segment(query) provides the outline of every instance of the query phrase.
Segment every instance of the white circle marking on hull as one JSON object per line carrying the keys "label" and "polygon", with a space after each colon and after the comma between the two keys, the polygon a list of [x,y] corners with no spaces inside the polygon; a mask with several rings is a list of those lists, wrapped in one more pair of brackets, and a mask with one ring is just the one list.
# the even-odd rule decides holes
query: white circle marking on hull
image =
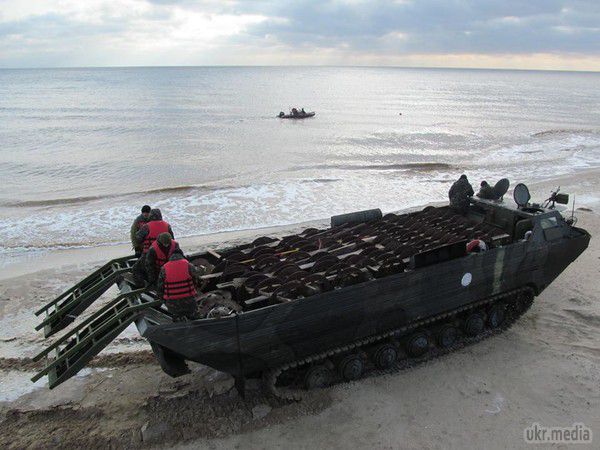
{"label": "white circle marking on hull", "polygon": [[467,287],[471,283],[472,279],[472,274],[467,272],[467,273],[464,274],[461,280],[461,283],[463,287]]}

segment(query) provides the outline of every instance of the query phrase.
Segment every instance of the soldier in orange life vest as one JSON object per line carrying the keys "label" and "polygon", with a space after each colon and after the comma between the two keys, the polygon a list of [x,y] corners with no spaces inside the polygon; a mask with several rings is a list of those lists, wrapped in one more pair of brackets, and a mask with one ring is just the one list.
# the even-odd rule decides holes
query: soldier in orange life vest
{"label": "soldier in orange life vest", "polygon": [[175,251],[181,251],[177,242],[171,238],[171,235],[167,232],[160,234],[150,247],[144,258],[145,267],[146,281],[152,286],[157,280],[161,267],[168,262],[170,258]]}
{"label": "soldier in orange life vest", "polygon": [[183,317],[191,320],[198,318],[198,307],[196,297],[197,293],[195,285],[195,281],[201,274],[199,270],[185,258],[180,250],[175,250],[169,260],[160,270],[157,283],[157,292],[160,298],[162,298],[167,308],[174,316],[175,320],[181,320]]}
{"label": "soldier in orange life vest", "polygon": [[168,232],[174,240],[174,235],[170,226],[167,222],[162,220],[162,215],[160,209],[152,209],[149,217],[150,221],[141,228],[136,234],[136,241],[142,248],[142,254],[145,255],[160,233]]}

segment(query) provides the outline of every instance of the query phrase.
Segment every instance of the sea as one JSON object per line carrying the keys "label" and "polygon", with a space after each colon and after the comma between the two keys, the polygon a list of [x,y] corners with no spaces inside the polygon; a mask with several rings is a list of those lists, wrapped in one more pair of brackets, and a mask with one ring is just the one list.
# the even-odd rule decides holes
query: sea
{"label": "sea", "polygon": [[[0,70],[0,268],[15,258],[60,248],[93,247],[128,242],[129,227],[144,203],[160,209],[178,237],[296,223],[352,211],[374,208],[391,211],[445,199],[451,183],[464,172],[476,186],[483,178],[493,183],[503,177],[525,183],[600,167],[600,73],[488,70],[333,67],[150,67],[146,68],[109,68]],[[287,121],[276,116],[294,106],[317,112],[314,118]]]}

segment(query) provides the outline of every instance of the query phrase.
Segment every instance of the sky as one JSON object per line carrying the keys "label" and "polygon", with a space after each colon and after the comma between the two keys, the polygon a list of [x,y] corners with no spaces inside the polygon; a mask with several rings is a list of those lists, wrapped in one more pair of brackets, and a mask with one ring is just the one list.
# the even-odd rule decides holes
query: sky
{"label": "sky", "polygon": [[0,67],[170,66],[203,65],[349,65],[431,67],[464,67],[600,71],[600,0],[386,0],[196,0],[0,0]]}

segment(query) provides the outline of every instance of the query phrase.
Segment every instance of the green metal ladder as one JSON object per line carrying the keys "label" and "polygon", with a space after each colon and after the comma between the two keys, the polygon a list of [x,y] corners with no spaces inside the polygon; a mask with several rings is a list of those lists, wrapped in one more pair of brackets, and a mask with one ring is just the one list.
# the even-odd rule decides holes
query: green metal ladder
{"label": "green metal ladder", "polygon": [[45,375],[48,375],[49,387],[52,389],[75,375],[95,356],[101,351],[124,330],[137,319],[148,314],[157,323],[173,321],[170,317],[162,313],[156,308],[161,304],[161,300],[156,300],[146,289],[138,289],[120,295],[101,308],[76,327],[57,340],[34,357],[34,361],[38,361],[55,351],[55,357],[45,367],[32,378],[33,383]]}
{"label": "green metal ladder", "polygon": [[130,272],[137,259],[131,255],[110,261],[37,311],[35,312],[36,317],[45,312],[46,316],[42,322],[36,326],[36,330],[44,329],[44,336],[48,337],[61,330],[74,321],[76,317],[86,309],[126,273]]}

